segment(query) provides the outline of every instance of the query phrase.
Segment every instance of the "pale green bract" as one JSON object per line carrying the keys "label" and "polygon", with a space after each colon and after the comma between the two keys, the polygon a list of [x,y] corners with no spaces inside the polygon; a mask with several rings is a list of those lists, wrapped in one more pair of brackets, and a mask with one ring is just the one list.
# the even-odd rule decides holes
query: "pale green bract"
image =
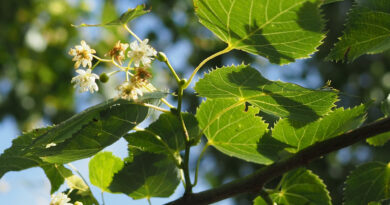
{"label": "pale green bract", "polygon": [[373,137],[369,138],[366,140],[368,144],[372,145],[373,146],[381,146],[385,145],[389,140],[390,142],[390,132],[385,132],[387,133],[383,133]]}
{"label": "pale green bract", "polygon": [[195,11],[199,18],[201,23],[209,29],[221,39],[228,44],[229,48],[241,50],[266,57],[271,63],[280,64],[285,64],[293,62],[297,59],[308,58],[310,54],[314,53],[324,37],[322,33],[324,23],[321,16],[319,7],[322,1],[312,0],[194,0]]}
{"label": "pale green bract", "polygon": [[278,81],[271,81],[266,79],[255,69],[247,65],[239,65],[219,68],[207,74],[196,84],[195,89],[200,96],[215,99],[233,99],[242,103],[248,102],[254,106],[259,107],[263,112],[280,117],[285,117],[293,120],[306,122],[315,120],[331,111],[337,99],[337,91],[333,90],[315,90],[307,89],[291,83],[286,83]]}
{"label": "pale green bract", "polygon": [[371,162],[366,164],[362,165],[352,172],[346,181],[345,192],[344,190],[345,200],[345,205],[365,205],[371,202],[376,202],[381,201],[386,199],[390,199],[390,163]]}
{"label": "pale green bract", "polygon": [[100,188],[102,191],[109,192],[108,188],[112,181],[113,177],[117,172],[123,168],[124,164],[124,163],[120,158],[115,156],[110,152],[101,152],[97,154],[90,160],[89,165],[89,177],[92,184]]}
{"label": "pale green bract", "polygon": [[251,107],[246,110],[245,105],[241,103],[237,103],[233,100],[228,99],[216,100],[209,99],[200,105],[196,115],[200,126],[208,140],[208,144],[213,146],[225,154],[239,158],[244,160],[261,164],[269,164],[273,162],[272,159],[260,153],[259,146],[259,140],[268,133],[268,124],[264,122],[261,118],[256,116],[260,109]]}
{"label": "pale green bract", "polygon": [[339,42],[338,41],[327,58],[329,59],[339,61],[339,60],[351,62],[363,54],[373,54],[380,53],[386,50],[390,49],[390,1],[386,0],[357,0],[356,3],[349,13],[345,31]]}
{"label": "pale green bract", "polygon": [[337,136],[346,132],[350,130],[358,128],[364,121],[366,116],[366,105],[361,105],[351,109],[347,109],[339,108],[331,112],[327,115],[317,120],[317,121],[306,124],[301,122],[292,121],[288,119],[282,119],[277,122],[272,131],[272,136],[276,139],[293,147],[286,149],[291,152],[296,152],[305,148],[319,141],[323,141],[330,138]]}
{"label": "pale green bract", "polygon": [[[310,171],[301,168],[294,171],[292,171],[284,175],[280,184],[280,190],[277,190],[271,194],[270,193],[270,197],[276,204],[280,204],[287,205],[289,204],[294,205],[331,205],[331,201],[328,190],[327,190],[325,185],[321,179]],[[254,205],[267,205],[264,200],[259,197],[254,200]]]}

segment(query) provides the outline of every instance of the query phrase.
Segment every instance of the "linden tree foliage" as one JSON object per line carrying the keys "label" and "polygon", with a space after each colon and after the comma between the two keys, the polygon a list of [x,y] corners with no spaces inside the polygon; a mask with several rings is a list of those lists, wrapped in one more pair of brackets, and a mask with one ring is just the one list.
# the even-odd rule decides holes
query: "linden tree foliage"
{"label": "linden tree foliage", "polygon": [[[177,74],[166,55],[151,46],[148,39],[140,39],[127,23],[150,12],[142,5],[128,10],[117,19],[107,23],[92,25],[82,23],[81,27],[96,26],[122,26],[135,40],[130,43],[118,41],[105,55],[100,55],[83,40],[69,51],[77,74],[70,82],[82,92],[99,92],[99,85],[111,80],[114,75],[121,74],[123,81],[112,90],[118,93],[116,97],[91,107],[59,124],[30,131],[13,140],[12,145],[0,155],[0,177],[10,171],[18,171],[34,167],[42,167],[51,184],[51,194],[56,193],[65,182],[69,189],[51,196],[53,204],[63,199],[75,204],[99,204],[84,178],[73,173],[80,173],[70,164],[72,171],[63,165],[77,160],[92,157],[89,163],[89,181],[103,192],[114,193],[123,193],[134,199],[146,199],[171,196],[182,181],[184,189],[183,197],[172,204],[208,204],[240,193],[251,192],[261,194],[254,201],[255,205],[274,204],[331,204],[330,196],[323,181],[316,175],[302,167],[330,152],[352,144],[369,137],[368,142],[374,146],[382,145],[389,140],[389,125],[378,132],[370,126],[361,127],[366,118],[368,105],[364,104],[347,109],[335,106],[340,94],[328,85],[322,88],[310,89],[292,83],[267,80],[254,66],[245,64],[218,67],[206,74],[195,85],[194,90],[203,99],[195,113],[184,112],[183,95],[200,69],[210,60],[234,49],[265,57],[272,63],[281,65],[293,62],[298,59],[307,58],[317,50],[325,36],[323,27],[325,20],[321,14],[321,6],[341,0],[194,0],[194,10],[201,23],[227,44],[227,48],[212,55],[198,64],[188,81]],[[329,58],[336,60],[352,60],[366,53],[372,54],[382,52],[389,48],[389,0],[357,0],[348,17],[344,35],[329,54]],[[225,186],[195,194],[191,191],[198,181],[201,159],[210,145],[226,155],[252,163],[262,164],[262,168],[244,178],[236,180]],[[346,181],[345,204],[374,204],[385,203],[390,197],[390,164],[370,162],[356,169]],[[161,61],[174,77],[178,85],[169,92],[151,83],[152,74],[150,70],[155,60]],[[100,152],[121,138],[125,138],[128,148],[128,157],[124,159],[115,156],[110,152]],[[193,146],[204,146],[196,162],[192,165],[192,156],[190,151]],[[282,176],[276,189],[262,189],[269,186],[266,182],[279,180],[278,176]],[[110,64],[98,75],[101,69],[95,69],[99,63]],[[247,183],[242,183],[253,177],[261,177]],[[149,119],[151,112],[161,114]],[[376,133],[370,135],[367,130]],[[172,99],[178,101],[171,104]]]}
{"label": "linden tree foliage", "polygon": [[[274,203],[279,204],[310,205],[330,205],[331,203],[329,193],[326,186],[320,178],[309,170],[300,169],[290,172],[284,175],[279,185],[275,190],[269,191],[270,195],[269,196]],[[268,205],[260,196],[254,200],[254,205]]]}
{"label": "linden tree foliage", "polygon": [[390,49],[390,1],[386,0],[356,0],[355,4],[348,14],[348,18],[343,36],[341,37],[339,41],[332,50],[328,57],[329,59],[338,61],[339,60],[351,62],[363,54],[377,54]]}
{"label": "linden tree foliage", "polygon": [[194,0],[195,11],[199,18],[201,23],[209,29],[222,40],[227,43],[230,49],[236,49],[263,56],[270,60],[271,63],[282,64],[293,62],[297,59],[308,58],[310,54],[314,53],[324,37],[323,30],[324,22],[320,13],[320,8],[321,2],[316,0],[215,0]]}
{"label": "linden tree foliage", "polygon": [[204,75],[203,79],[199,80],[195,87],[196,92],[201,96],[213,99],[232,99],[236,101],[240,104],[248,103],[259,108],[264,112],[279,117],[283,117],[299,121],[312,121],[330,112],[337,100],[337,90],[313,90],[304,88],[295,84],[278,81],[270,81],[265,78],[255,69],[247,65],[240,65],[238,66],[223,67]]}
{"label": "linden tree foliage", "polygon": [[390,199],[390,163],[371,162],[366,164],[362,165],[355,170],[351,172],[346,182],[344,193],[345,197],[345,205],[360,204],[367,204],[371,202],[380,202],[386,199]]}

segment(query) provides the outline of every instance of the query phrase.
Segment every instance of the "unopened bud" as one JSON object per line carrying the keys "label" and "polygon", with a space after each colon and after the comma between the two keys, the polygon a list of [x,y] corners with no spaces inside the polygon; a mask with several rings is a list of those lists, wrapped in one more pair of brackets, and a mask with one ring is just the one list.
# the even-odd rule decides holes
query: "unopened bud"
{"label": "unopened bud", "polygon": [[105,73],[101,73],[103,74],[100,74],[99,78],[102,83],[106,83],[109,79],[109,76]]}
{"label": "unopened bud", "polygon": [[157,56],[157,59],[162,62],[166,62],[167,61],[167,57],[163,52],[159,52]]}

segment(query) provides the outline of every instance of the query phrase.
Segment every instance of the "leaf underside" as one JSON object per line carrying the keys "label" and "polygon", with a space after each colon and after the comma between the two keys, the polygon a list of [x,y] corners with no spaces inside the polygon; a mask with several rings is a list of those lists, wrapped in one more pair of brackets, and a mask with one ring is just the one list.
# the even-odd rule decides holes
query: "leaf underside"
{"label": "leaf underside", "polygon": [[332,50],[328,56],[328,59],[338,61],[344,61],[351,62],[363,54],[376,54],[390,49],[390,1],[386,0],[357,0],[355,5],[349,12],[345,30],[343,35]]}
{"label": "leaf underside", "polygon": [[311,54],[314,53],[324,37],[322,32],[324,25],[319,6],[321,2],[316,0],[194,0],[195,11],[201,23],[209,29],[222,40],[228,44],[230,48],[237,49],[262,56],[270,60],[271,63],[282,64],[293,62],[297,59],[306,58]]}

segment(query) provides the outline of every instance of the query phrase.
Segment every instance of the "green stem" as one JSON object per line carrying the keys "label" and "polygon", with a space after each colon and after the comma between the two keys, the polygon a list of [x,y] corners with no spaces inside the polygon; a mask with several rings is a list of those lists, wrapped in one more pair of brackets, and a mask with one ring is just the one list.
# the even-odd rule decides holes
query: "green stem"
{"label": "green stem", "polygon": [[142,40],[128,27],[127,24],[123,24],[124,27],[131,35],[137,39],[137,41],[142,42]]}
{"label": "green stem", "polygon": [[83,176],[78,170],[77,168],[70,163],[68,163],[68,166],[72,168],[71,169],[77,173],[88,187],[90,191],[91,190],[90,187],[91,188],[89,184],[88,184],[86,180]]}
{"label": "green stem", "polygon": [[98,60],[92,67],[91,70],[95,70],[93,69],[102,61]]}
{"label": "green stem", "polygon": [[153,205],[152,204],[149,196],[147,199],[149,205]]}
{"label": "green stem", "polygon": [[200,69],[204,65],[209,61],[223,54],[230,52],[230,51],[234,49],[229,44],[229,46],[223,50],[216,53],[203,60],[195,69],[187,82],[184,86],[183,86],[185,90],[188,87],[195,76],[196,74]]}
{"label": "green stem", "polygon": [[168,67],[175,78],[178,84],[179,84],[181,80],[170,63],[168,59],[167,59],[164,61],[165,63]]}
{"label": "green stem", "polygon": [[159,111],[166,113],[170,113],[170,111],[154,105],[146,103],[142,103],[142,105],[156,110]]}
{"label": "green stem", "polygon": [[104,196],[104,192],[102,190],[101,195],[102,201],[102,205],[105,205]]}
{"label": "green stem", "polygon": [[195,187],[197,185],[198,179],[198,174],[199,170],[200,162],[205,153],[206,149],[211,145],[208,143],[207,142],[205,146],[204,146],[198,159],[197,162],[195,173],[195,177],[194,182],[192,186],[193,187]]}
{"label": "green stem", "polygon": [[182,168],[184,173],[185,183],[186,184],[185,189],[185,195],[193,193],[192,192],[192,187],[189,170],[189,162],[190,148],[191,144],[189,135],[181,112],[182,106],[183,91],[183,87],[184,83],[183,84],[181,80],[178,84],[179,84],[178,93],[178,108],[177,106],[178,112],[178,116],[182,126],[185,136],[185,154],[184,159],[182,164]]}

